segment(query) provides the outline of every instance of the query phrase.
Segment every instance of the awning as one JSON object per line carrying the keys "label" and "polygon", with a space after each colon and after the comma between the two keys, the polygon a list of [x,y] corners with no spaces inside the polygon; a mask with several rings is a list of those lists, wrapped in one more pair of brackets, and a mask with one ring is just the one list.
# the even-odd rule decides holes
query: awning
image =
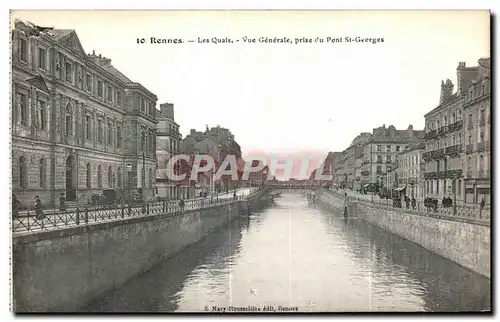
{"label": "awning", "polygon": [[399,187],[394,190],[396,191],[401,191],[407,188],[406,187],[406,186],[402,187]]}

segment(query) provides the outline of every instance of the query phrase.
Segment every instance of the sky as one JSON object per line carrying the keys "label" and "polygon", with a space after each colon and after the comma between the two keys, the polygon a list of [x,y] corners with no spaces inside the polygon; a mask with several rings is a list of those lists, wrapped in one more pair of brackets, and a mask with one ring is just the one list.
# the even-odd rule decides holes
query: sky
{"label": "sky", "polygon": [[[382,125],[393,125],[398,129],[406,129],[410,123],[418,130],[424,129],[424,114],[438,106],[441,80],[449,78],[456,84],[456,68],[460,60],[475,66],[479,57],[490,57],[490,21],[488,11],[354,11],[160,11],[14,11],[11,15],[11,24],[17,18],[60,29],[74,29],[87,53],[95,52],[111,59],[113,65],[134,81],[140,83],[158,96],[158,103],[171,102],[175,107],[175,117],[183,136],[187,135],[190,129],[204,130],[206,125],[229,127],[245,154],[262,153],[325,155],[329,151],[341,151],[347,148],[356,135]],[[316,43],[286,44],[242,43],[243,37],[289,37],[293,42],[296,38],[339,37],[385,38],[383,43]],[[191,43],[186,41],[197,37],[241,39],[233,44]],[[185,39],[183,44],[149,44],[149,37]],[[146,43],[138,44],[137,38],[146,38]]]}

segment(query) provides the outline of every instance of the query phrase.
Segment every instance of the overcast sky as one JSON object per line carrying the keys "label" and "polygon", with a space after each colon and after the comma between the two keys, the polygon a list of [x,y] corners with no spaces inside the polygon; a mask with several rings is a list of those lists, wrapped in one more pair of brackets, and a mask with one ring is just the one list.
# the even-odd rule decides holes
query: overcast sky
{"label": "overcast sky", "polygon": [[[441,79],[450,78],[456,85],[456,67],[460,60],[474,66],[478,58],[490,55],[489,12],[470,12],[452,11],[430,12],[246,12],[215,11],[211,12],[154,11],[142,12],[123,11],[119,12],[77,12],[26,11],[13,13],[12,17],[30,21],[36,24],[63,29],[75,29],[86,52],[95,52],[112,59],[112,64],[133,80],[142,84],[158,96],[158,103],[174,102],[176,119],[184,136],[193,128],[200,130],[219,124],[230,129],[245,153],[257,151],[286,153],[304,151],[321,153],[344,150],[359,132],[371,132],[374,127],[393,124],[399,129],[406,129],[410,123],[418,130],[424,127],[424,115],[438,104]],[[338,37],[383,37],[385,42],[377,44],[316,43],[295,45],[283,44],[196,44],[137,44],[137,38],[145,37],[195,39],[199,37],[240,39],[244,36],[255,37]]]}

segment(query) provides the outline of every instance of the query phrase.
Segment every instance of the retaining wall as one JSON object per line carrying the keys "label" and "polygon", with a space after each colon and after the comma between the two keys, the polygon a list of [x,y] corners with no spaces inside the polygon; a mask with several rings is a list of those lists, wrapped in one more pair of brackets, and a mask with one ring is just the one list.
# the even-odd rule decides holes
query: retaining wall
{"label": "retaining wall", "polygon": [[[376,207],[372,207],[352,200],[349,204],[349,216],[355,216],[399,236],[416,243],[437,254],[454,261],[459,264],[476,272],[490,278],[491,248],[490,250],[491,241],[490,226],[485,224],[465,222],[464,221],[438,218],[407,212],[403,210],[397,211]],[[318,192],[320,201],[334,207],[343,207],[344,201],[342,195],[336,195],[323,190]]]}
{"label": "retaining wall", "polygon": [[72,312],[82,307],[88,302],[100,296],[107,291],[121,286],[136,275],[148,270],[160,261],[172,255],[188,245],[198,241],[216,228],[225,224],[238,215],[247,213],[248,201],[237,201],[230,204],[214,206],[210,208],[186,211],[175,216],[171,214],[126,219],[112,222],[106,222],[60,230],[42,232],[21,236],[14,236],[12,247],[14,312]]}

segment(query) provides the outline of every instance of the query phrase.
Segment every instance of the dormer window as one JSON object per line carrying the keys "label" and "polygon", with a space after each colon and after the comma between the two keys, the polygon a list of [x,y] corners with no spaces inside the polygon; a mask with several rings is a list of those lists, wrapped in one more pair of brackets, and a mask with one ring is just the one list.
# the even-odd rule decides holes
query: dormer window
{"label": "dormer window", "polygon": [[65,66],[66,76],[66,81],[70,82],[71,84],[72,80],[72,64],[70,62],[66,62]]}

